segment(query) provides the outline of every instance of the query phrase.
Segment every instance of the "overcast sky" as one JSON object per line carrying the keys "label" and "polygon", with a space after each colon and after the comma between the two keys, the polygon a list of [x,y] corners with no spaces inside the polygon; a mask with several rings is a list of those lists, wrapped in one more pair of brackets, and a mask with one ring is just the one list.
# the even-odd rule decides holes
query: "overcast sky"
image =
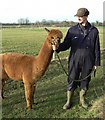
{"label": "overcast sky", "polygon": [[85,7],[90,11],[90,14],[88,19],[90,22],[94,22],[98,20],[98,21],[102,22],[103,20],[103,1],[105,0],[0,0],[0,22],[5,23],[9,23],[13,22],[17,23],[19,18],[27,18],[31,21],[29,22],[42,21],[44,19],[48,20],[63,21],[61,20],[73,21],[77,21],[77,18],[73,16],[76,14],[78,8]]}

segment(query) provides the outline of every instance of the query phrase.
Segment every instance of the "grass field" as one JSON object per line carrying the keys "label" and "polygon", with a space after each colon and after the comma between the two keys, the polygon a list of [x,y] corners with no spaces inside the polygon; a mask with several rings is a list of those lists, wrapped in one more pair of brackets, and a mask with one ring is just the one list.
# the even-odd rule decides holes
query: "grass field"
{"label": "grass field", "polygon": [[[79,106],[79,88],[75,91],[74,100],[72,109],[66,111],[62,109],[62,108],[66,101],[66,94],[67,78],[59,63],[60,62],[51,62],[45,74],[37,84],[37,87],[35,97],[35,104],[32,111],[30,111],[26,108],[26,104],[23,85],[22,82],[17,82],[10,80],[7,83],[5,87],[5,91],[4,95],[7,97],[2,102],[2,117],[5,118],[102,118],[103,116],[104,109],[103,108],[103,104],[105,103],[104,90],[105,89],[104,82],[103,70],[103,66],[99,67],[96,74],[96,78],[92,77],[92,80],[90,84],[90,88],[87,95],[87,100],[91,105],[92,103],[92,107],[90,107],[88,111],[85,110]],[[29,28],[27,29],[14,28],[10,29],[3,29],[2,32],[2,52],[17,52],[25,54],[36,55],[38,54],[41,47],[47,35],[46,31],[42,28]],[[68,57],[69,51],[66,51],[59,54],[62,59],[62,64],[63,63],[66,70],[67,70],[67,60],[62,58],[64,58]],[[103,30],[100,26],[99,28],[100,34],[101,50],[103,50]],[[67,31],[67,28],[59,28],[63,33],[65,37],[65,35]],[[102,58],[102,65],[103,63],[103,56]]]}

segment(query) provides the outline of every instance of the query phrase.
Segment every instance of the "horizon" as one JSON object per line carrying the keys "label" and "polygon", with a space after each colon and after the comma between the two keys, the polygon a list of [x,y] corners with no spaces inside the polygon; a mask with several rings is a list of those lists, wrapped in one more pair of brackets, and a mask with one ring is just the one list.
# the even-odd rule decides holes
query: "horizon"
{"label": "horizon", "polygon": [[[43,20],[40,21],[31,22],[30,19],[28,23],[24,23],[14,22],[6,22],[8,23],[4,22],[5,23],[0,22],[0,25],[7,24],[24,24],[22,25],[27,24],[33,24],[38,22],[42,23],[43,21],[44,20],[47,21],[45,22],[49,22],[52,21],[56,23],[56,22],[60,22],[58,23],[66,21],[64,22],[71,22],[78,23],[78,21],[71,21],[61,20],[57,21],[59,20],[50,20],[43,19]],[[96,22],[103,23],[105,22],[105,21],[101,21],[95,20],[97,21],[90,21],[92,22],[88,21],[88,22],[93,23],[98,23]],[[26,18],[21,18],[24,19]],[[18,21],[18,20],[17,19],[17,21]]]}

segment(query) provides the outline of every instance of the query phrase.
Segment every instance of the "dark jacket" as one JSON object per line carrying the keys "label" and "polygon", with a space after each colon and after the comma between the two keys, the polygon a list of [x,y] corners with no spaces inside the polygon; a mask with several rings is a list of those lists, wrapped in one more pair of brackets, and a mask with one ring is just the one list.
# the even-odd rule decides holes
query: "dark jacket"
{"label": "dark jacket", "polygon": [[74,26],[73,26],[69,29],[65,38],[63,42],[60,44],[58,50],[57,48],[57,52],[64,51],[70,48],[71,48],[70,52],[69,61],[69,65],[72,66],[73,66],[73,62],[77,63],[81,62],[83,66],[85,64],[87,69],[92,69],[94,65],[99,66],[100,66],[100,48],[99,37],[99,33],[96,27],[92,26],[89,22],[87,22],[85,34],[80,25],[81,24],[78,24]]}

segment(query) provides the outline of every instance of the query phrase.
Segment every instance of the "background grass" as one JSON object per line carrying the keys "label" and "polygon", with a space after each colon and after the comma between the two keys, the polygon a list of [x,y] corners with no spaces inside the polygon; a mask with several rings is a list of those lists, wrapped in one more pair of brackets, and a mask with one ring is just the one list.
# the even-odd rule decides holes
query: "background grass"
{"label": "background grass", "polygon": [[[61,68],[60,63],[56,61],[51,63],[48,68],[48,69],[43,77],[38,81],[37,86],[35,97],[35,104],[33,105],[33,109],[34,110],[30,111],[26,108],[26,104],[24,92],[24,88],[22,82],[17,82],[10,80],[7,83],[5,87],[5,91],[4,95],[7,97],[2,102],[2,117],[5,118],[94,118],[98,117],[102,119],[103,115],[98,113],[103,113],[103,104],[105,103],[104,90],[105,89],[104,82],[105,77],[103,73],[103,65],[104,53],[102,53],[103,57],[102,58],[102,66],[98,68],[96,75],[96,78],[92,77],[89,90],[87,96],[87,101],[88,103],[93,105],[93,106],[89,108],[89,112],[85,110],[79,106],[79,87],[75,92],[75,94],[73,100],[73,105],[72,109],[66,111],[62,109],[62,108],[66,101],[66,93],[67,81],[67,77],[64,72]],[[2,46],[2,52],[17,52],[25,54],[36,55],[38,54],[41,47],[47,35],[47,32],[43,29],[45,28],[32,28],[34,29],[28,28],[23,29],[17,28],[13,28],[11,29],[3,29],[2,32],[2,39],[3,37]],[[69,54],[69,50],[66,51],[59,54],[62,59],[62,63],[67,71],[67,66],[68,62],[66,58]],[[103,31],[102,27],[99,27],[100,35],[101,50],[103,50]],[[67,31],[67,28],[59,28],[63,33],[65,37],[65,35]],[[98,106],[102,106],[100,107],[97,111]],[[94,102],[96,107],[94,108]]]}

